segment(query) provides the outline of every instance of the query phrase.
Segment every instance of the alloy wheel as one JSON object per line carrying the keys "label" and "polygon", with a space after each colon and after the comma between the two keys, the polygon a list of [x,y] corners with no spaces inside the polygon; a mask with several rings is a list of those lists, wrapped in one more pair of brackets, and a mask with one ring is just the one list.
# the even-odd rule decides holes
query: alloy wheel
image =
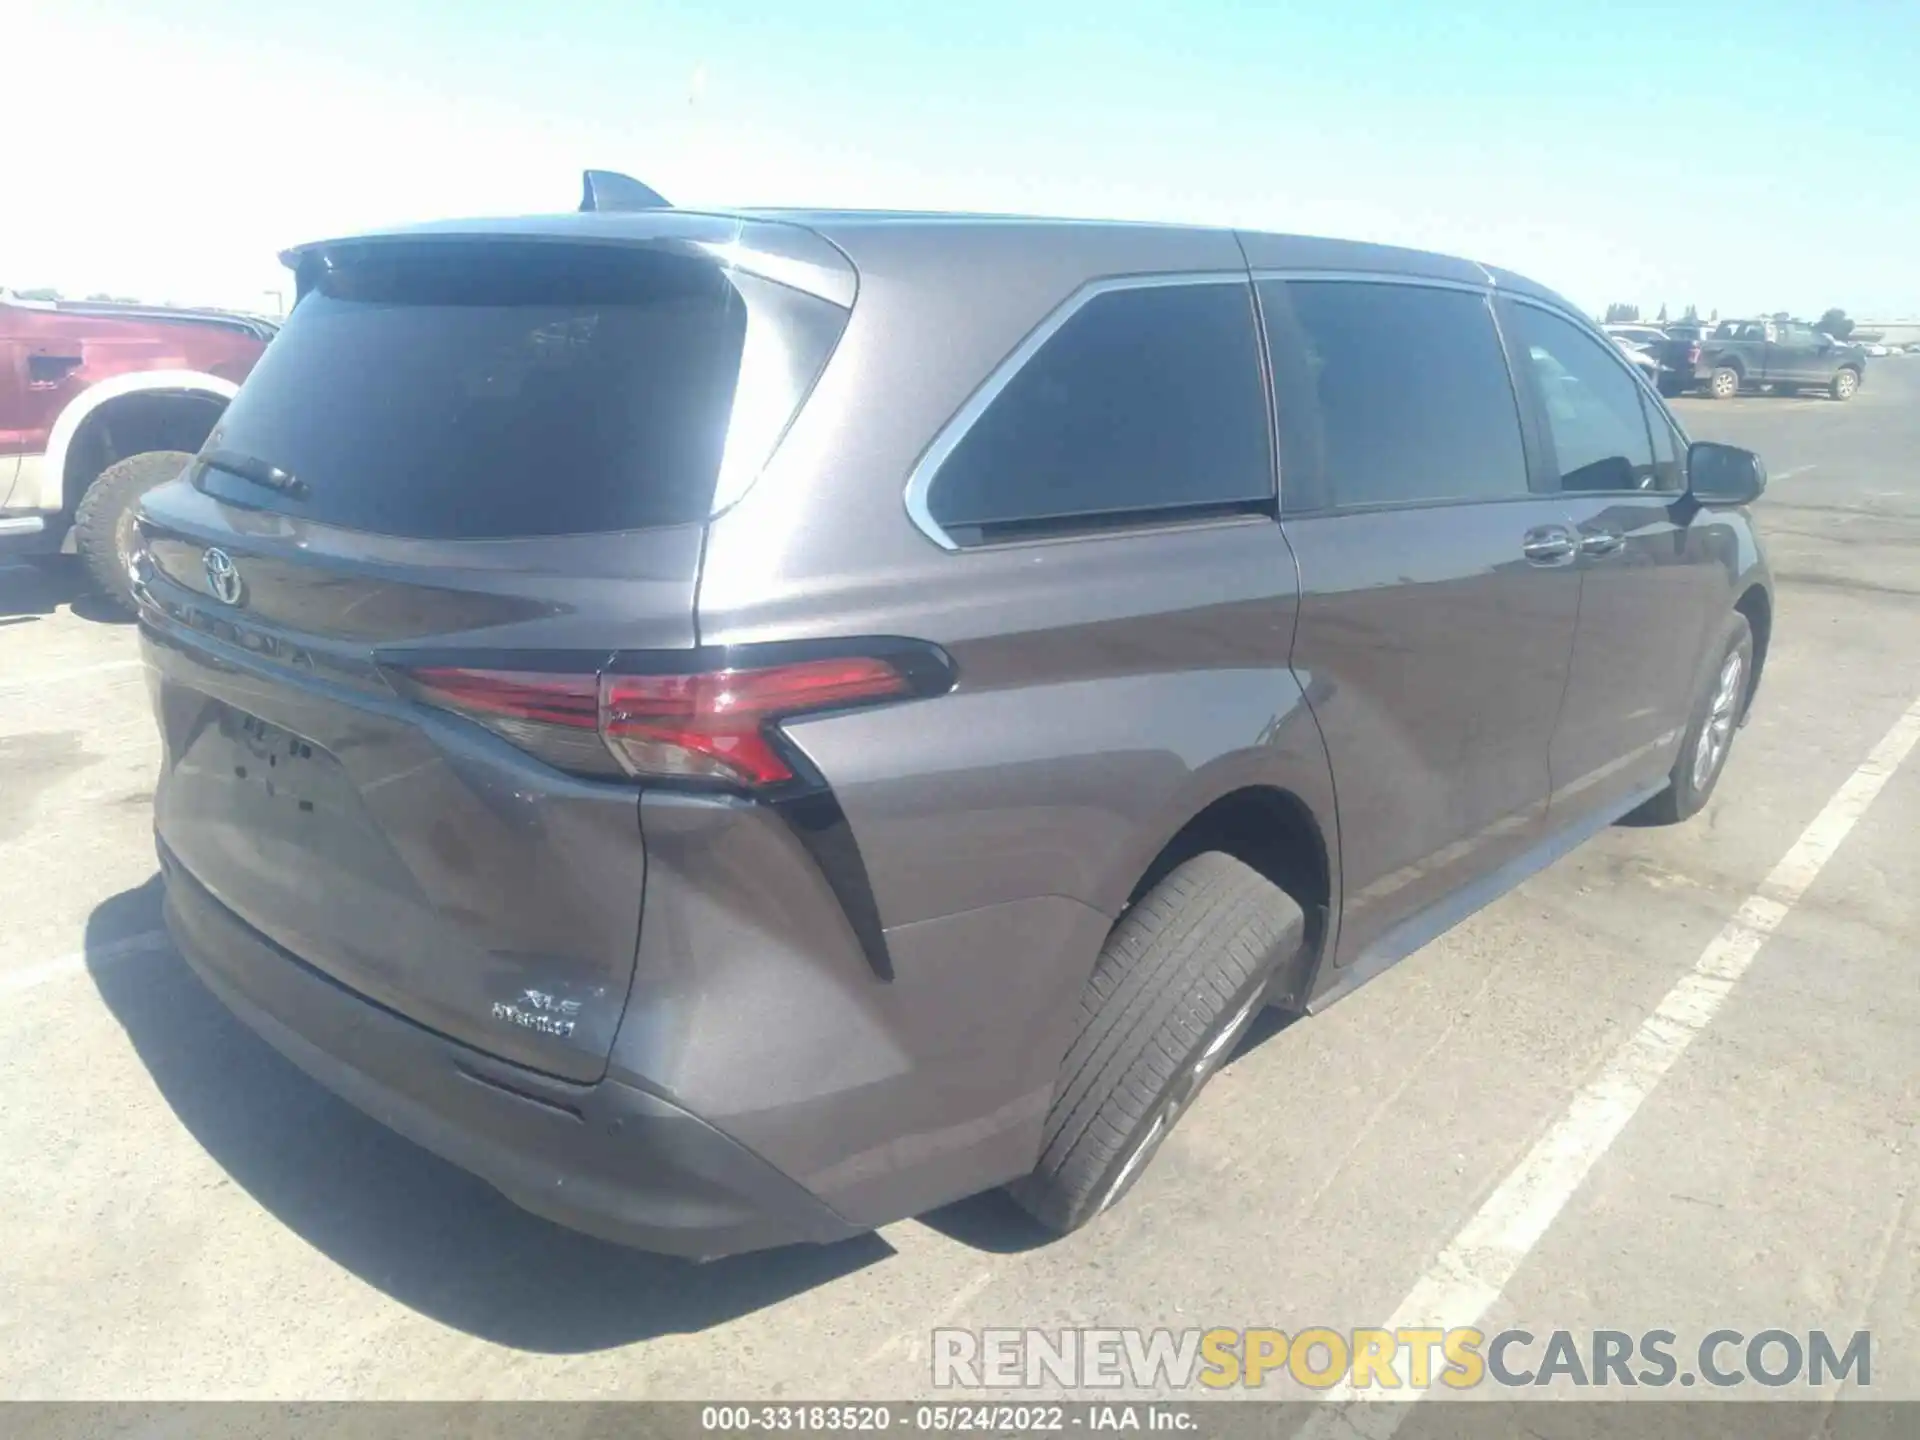
{"label": "alloy wheel", "polygon": [[1103,1212],[1119,1200],[1143,1171],[1175,1123],[1231,1051],[1260,1008],[1266,987],[1257,985],[1239,1008],[1218,1030],[1160,1100],[1152,1118],[1102,1198],[1099,1208]]}
{"label": "alloy wheel", "polygon": [[1730,747],[1732,734],[1737,719],[1744,665],[1742,655],[1736,651],[1727,656],[1720,673],[1707,718],[1696,745],[1692,778],[1695,791],[1704,791],[1723,762]]}

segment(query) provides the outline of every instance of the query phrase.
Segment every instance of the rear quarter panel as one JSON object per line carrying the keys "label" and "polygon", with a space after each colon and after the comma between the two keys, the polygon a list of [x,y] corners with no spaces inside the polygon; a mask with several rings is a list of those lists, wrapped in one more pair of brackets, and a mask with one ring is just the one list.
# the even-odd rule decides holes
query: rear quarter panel
{"label": "rear quarter panel", "polygon": [[[1075,539],[948,552],[911,525],[903,491],[922,450],[1025,333],[1087,281],[1112,275],[1245,269],[1232,234],[1129,227],[940,226],[905,222],[828,232],[860,269],[860,300],[813,398],[756,486],[710,528],[697,615],[702,645],[895,634],[941,644],[957,665],[957,689],[934,699],[788,724],[788,733],[832,784],[868,871],[895,975],[877,979],[817,880],[787,878],[738,905],[714,892],[704,856],[753,853],[791,877],[797,846],[754,813],[646,815],[651,875],[634,994],[617,1055],[811,1187],[848,1219],[870,1224],[1006,1180],[1030,1168],[1084,985],[1112,921],[1159,850],[1210,800],[1247,785],[1286,788],[1313,810],[1337,866],[1331,784],[1320,736],[1289,668],[1298,575],[1277,522],[1258,516]],[[727,1065],[728,1037],[674,1025],[676,976],[697,974],[700,1013],[759,1015],[752,1083]],[[688,958],[715,928],[717,965]],[[793,1096],[790,1106],[768,1109],[767,1093]]]}
{"label": "rear quarter panel", "polygon": [[[805,1183],[850,1221],[877,1224],[1021,1174],[1031,1167],[1082,992],[1110,926],[1160,849],[1209,802],[1243,787],[1276,787],[1300,798],[1320,822],[1338,882],[1332,787],[1320,734],[1287,661],[1294,625],[1295,570],[1277,523],[1259,518],[1138,535],[950,554],[928,547],[933,564],[892,596],[871,628],[936,640],[953,656],[960,681],[945,697],[788,724],[786,731],[831,782],[856,838],[878,906],[894,977],[878,981],[795,837],[764,808],[652,804],[643,811],[650,867],[640,961],[619,1049],[649,1079]],[[752,1064],[742,1073],[742,1037],[751,1032]]]}

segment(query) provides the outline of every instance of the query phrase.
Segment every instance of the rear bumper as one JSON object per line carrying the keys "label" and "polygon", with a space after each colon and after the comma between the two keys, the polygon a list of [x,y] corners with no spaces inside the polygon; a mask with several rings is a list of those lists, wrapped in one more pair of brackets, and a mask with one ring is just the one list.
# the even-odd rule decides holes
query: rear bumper
{"label": "rear bumper", "polygon": [[706,1258],[800,1241],[827,1242],[859,1233],[804,1187],[698,1117],[646,1091],[610,1078],[591,1085],[572,1084],[482,1055],[382,1009],[334,982],[255,932],[198,884],[162,847],[167,925],[187,962],[235,1015],[321,1083],[383,1124],[488,1182],[517,1204],[556,1223],[615,1242],[679,1256]]}

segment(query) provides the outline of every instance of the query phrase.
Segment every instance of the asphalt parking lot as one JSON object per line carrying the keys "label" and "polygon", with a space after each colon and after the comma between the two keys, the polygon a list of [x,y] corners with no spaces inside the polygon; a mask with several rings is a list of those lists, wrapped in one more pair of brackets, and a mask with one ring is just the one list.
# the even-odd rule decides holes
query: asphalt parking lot
{"label": "asphalt parking lot", "polygon": [[[1920,757],[1861,770],[1920,694],[1920,357],[1876,362],[1857,400],[1748,398],[1677,404],[1693,434],[1758,448],[1775,477],[1759,509],[1779,587],[1775,637],[1756,711],[1709,811],[1678,829],[1614,828],[1321,1017],[1262,1030],[1221,1075],[1124,1206],[1082,1234],[1046,1246],[993,1196],[840,1245],[683,1266],[555,1230],[334,1100],[228,1017],[161,939],[148,810],[158,755],[131,629],[74,600],[71,576],[0,569],[0,1396],[19,1398],[905,1397],[929,1392],[931,1326],[1378,1326],[1448,1288],[1448,1256],[1478,1255],[1485,1328],[1873,1332],[1872,1396],[1920,1400]],[[1715,944],[1784,857],[1814,853],[1784,911],[1776,894],[1746,965],[1603,1134],[1582,1100]],[[1565,1134],[1569,1115],[1592,1163],[1564,1184],[1539,1168],[1543,1138]],[[1836,830],[1832,806],[1863,773],[1877,796]],[[1486,1259],[1487,1217],[1524,1201]]]}

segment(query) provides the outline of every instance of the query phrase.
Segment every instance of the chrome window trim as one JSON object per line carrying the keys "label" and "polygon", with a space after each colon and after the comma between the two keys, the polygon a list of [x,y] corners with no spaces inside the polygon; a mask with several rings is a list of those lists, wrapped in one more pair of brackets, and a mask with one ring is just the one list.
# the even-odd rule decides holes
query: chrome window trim
{"label": "chrome window trim", "polygon": [[903,495],[905,508],[915,528],[945,551],[954,552],[980,547],[961,546],[932,517],[929,506],[929,492],[943,464],[1011,381],[1061,328],[1091,301],[1103,295],[1134,290],[1220,284],[1250,285],[1249,271],[1168,272],[1103,278],[1085,283],[1049,312],[993,370],[938,432],[910,472]]}
{"label": "chrome window trim", "polygon": [[1472,282],[1414,273],[1340,269],[1279,267],[1259,269],[1250,272],[1254,281],[1344,282],[1399,285],[1412,287],[1445,289],[1481,295],[1506,294],[1492,280]]}

